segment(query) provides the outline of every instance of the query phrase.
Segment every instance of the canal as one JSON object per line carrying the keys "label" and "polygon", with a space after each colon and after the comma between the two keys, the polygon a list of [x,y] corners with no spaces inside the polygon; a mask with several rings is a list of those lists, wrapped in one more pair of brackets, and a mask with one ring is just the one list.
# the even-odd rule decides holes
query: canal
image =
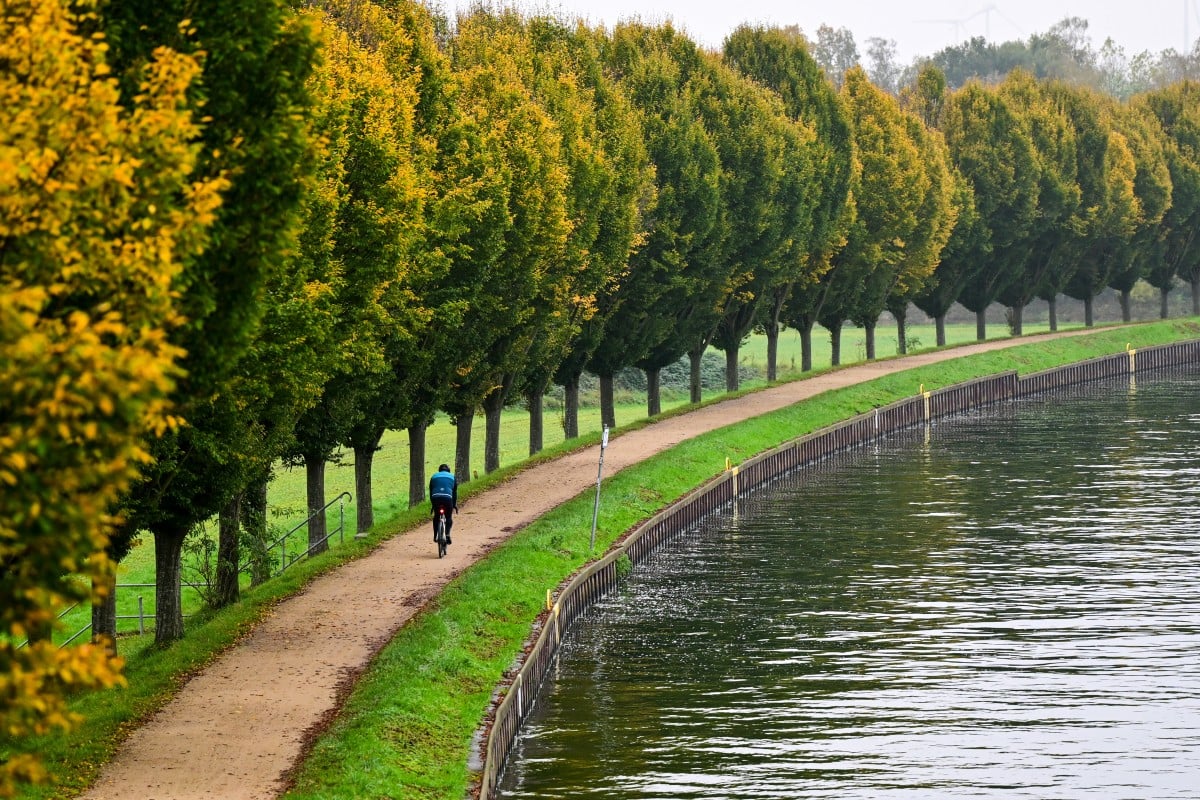
{"label": "canal", "polygon": [[509,759],[500,788],[502,798],[1192,798],[1200,785],[1200,369],[1097,384],[941,421],[929,431],[915,429],[784,478],[659,553],[573,628]]}

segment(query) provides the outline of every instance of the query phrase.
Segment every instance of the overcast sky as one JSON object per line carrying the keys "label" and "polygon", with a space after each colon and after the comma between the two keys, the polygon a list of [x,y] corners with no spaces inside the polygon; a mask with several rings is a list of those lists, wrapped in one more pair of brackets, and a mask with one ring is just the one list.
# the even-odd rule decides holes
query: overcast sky
{"label": "overcast sky", "polygon": [[[927,55],[976,35],[995,41],[1027,38],[1030,34],[1043,32],[1067,15],[1088,19],[1090,38],[1097,49],[1111,36],[1130,56],[1143,50],[1188,49],[1184,43],[1200,36],[1199,0],[999,0],[990,3],[971,0],[822,0],[609,0],[518,0],[500,3],[531,12],[547,11],[568,17],[578,17],[611,27],[618,20],[637,17],[652,23],[669,19],[700,43],[716,49],[730,31],[743,22],[784,25],[795,24],[812,36],[822,23],[852,30],[863,54],[866,39],[876,36],[897,41],[899,60],[906,65],[914,56]],[[469,6],[471,0],[426,0],[451,11]]]}

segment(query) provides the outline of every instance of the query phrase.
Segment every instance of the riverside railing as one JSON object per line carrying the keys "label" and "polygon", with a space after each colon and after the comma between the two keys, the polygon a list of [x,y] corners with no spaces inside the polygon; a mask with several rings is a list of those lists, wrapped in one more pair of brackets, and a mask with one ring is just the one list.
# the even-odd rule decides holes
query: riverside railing
{"label": "riverside railing", "polygon": [[661,545],[683,533],[696,528],[701,520],[778,477],[901,430],[975,409],[1081,383],[1200,362],[1200,339],[1115,354],[1020,377],[1012,371],[928,392],[922,387],[920,393],[795,439],[729,469],[648,520],[602,558],[582,568],[554,599],[547,595],[547,612],[535,628],[536,638],[495,709],[483,743],[483,770],[478,786],[481,799],[492,800],[500,775],[521,724],[535,705],[538,691],[568,627],[596,602],[617,587],[623,571],[622,560],[635,567]]}

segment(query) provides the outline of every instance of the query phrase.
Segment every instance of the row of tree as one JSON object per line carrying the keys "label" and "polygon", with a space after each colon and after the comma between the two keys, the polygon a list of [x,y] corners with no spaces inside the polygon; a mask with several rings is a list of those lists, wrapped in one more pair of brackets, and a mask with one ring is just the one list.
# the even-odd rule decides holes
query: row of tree
{"label": "row of tree", "polygon": [[[324,547],[324,467],[342,447],[354,450],[359,530],[372,527],[371,460],[386,429],[408,431],[411,504],[424,500],[425,429],[440,412],[457,421],[456,473],[467,479],[473,416],[486,415],[485,470],[498,468],[500,411],[519,400],[530,410],[530,452],[542,448],[542,396],[552,384],[565,386],[567,436],[577,435],[578,386],[585,369],[600,377],[603,421],[613,426],[613,375],[631,365],[647,372],[649,414],[658,413],[658,372],[688,355],[697,400],[701,357],[710,344],[726,352],[728,389],[737,389],[738,347],[753,330],[767,333],[771,380],[781,326],[801,331],[804,369],[811,368],[813,327],[827,328],[836,347],[846,321],[866,328],[868,357],[874,357],[874,326],[887,309],[902,326],[910,302],[941,321],[956,301],[979,315],[997,300],[1019,312],[1033,297],[1090,299],[1106,285],[1126,292],[1143,277],[1166,292],[1181,275],[1200,293],[1200,258],[1192,244],[1200,208],[1199,87],[1185,82],[1123,102],[1085,88],[1014,72],[998,84],[948,89],[942,72],[928,67],[896,97],[874,84],[859,66],[830,77],[796,31],[742,27],[712,54],[668,26],[625,22],[609,32],[555,19],[476,9],[450,26],[413,0],[315,0],[296,10],[276,0],[228,0],[198,16],[189,0],[130,0],[97,6],[60,0],[10,0],[0,18],[0,415],[0,615],[0,708],[7,737],[65,723],[61,690],[117,680],[101,648],[58,651],[47,641],[55,610],[89,595],[76,576],[94,579],[93,628],[101,642],[115,633],[113,569],[142,531],[153,535],[157,570],[156,641],[163,645],[183,635],[179,569],[184,540],[199,522],[219,516],[218,603],[237,601],[241,570],[265,578],[266,485],[280,460],[307,467],[312,550]],[[9,758],[0,775],[29,777],[34,766]]]}

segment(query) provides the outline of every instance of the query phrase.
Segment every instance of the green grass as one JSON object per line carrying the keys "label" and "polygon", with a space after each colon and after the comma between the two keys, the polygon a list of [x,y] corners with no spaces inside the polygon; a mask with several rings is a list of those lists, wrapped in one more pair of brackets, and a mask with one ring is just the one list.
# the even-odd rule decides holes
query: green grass
{"label": "green grass", "polygon": [[[295,797],[461,797],[469,778],[465,767],[469,743],[498,680],[512,662],[544,601],[546,592],[586,561],[592,498],[584,496],[550,513],[459,578],[424,612],[409,623],[375,661],[340,715],[299,773]],[[163,651],[147,646],[145,637],[122,638],[120,647],[127,660],[128,687],[79,697],[71,704],[87,721],[74,734],[45,737],[27,744],[43,756],[59,785],[26,789],[21,797],[61,797],[86,788],[127,731],[168,700],[185,679],[233,643],[280,600],[295,593],[316,576],[367,553],[378,542],[423,522],[424,509],[407,510],[407,454],[400,441],[391,443],[392,456],[376,460],[377,523],[370,536],[298,564],[282,576],[246,592],[244,603],[217,613],[197,608],[184,639]],[[602,550],[622,532],[721,470],[727,456],[737,462],[792,437],[911,393],[920,382],[932,388],[1007,369],[1029,372],[1135,346],[1200,336],[1196,321],[1175,321],[1102,331],[1081,339],[1036,342],[999,353],[960,359],[830,394],[684,444],[646,464],[623,471],[605,482],[598,548]],[[453,447],[453,427],[443,422],[431,428],[428,451],[432,462],[446,460]],[[284,472],[272,487],[272,504],[285,503],[302,491],[303,474]],[[525,415],[517,411],[504,425],[511,452],[525,453]],[[516,463],[466,484],[464,496],[480,493],[530,462]],[[620,409],[616,434],[646,424],[640,405]],[[600,424],[594,409],[581,418],[582,440],[595,440]],[[579,440],[555,443],[534,461],[547,460],[579,446]],[[353,476],[348,466],[334,466],[330,474]],[[129,562],[121,581],[130,581],[136,568]],[[330,480],[329,497],[340,489]],[[671,414],[687,410],[679,401]],[[547,414],[548,445],[552,415]]]}

